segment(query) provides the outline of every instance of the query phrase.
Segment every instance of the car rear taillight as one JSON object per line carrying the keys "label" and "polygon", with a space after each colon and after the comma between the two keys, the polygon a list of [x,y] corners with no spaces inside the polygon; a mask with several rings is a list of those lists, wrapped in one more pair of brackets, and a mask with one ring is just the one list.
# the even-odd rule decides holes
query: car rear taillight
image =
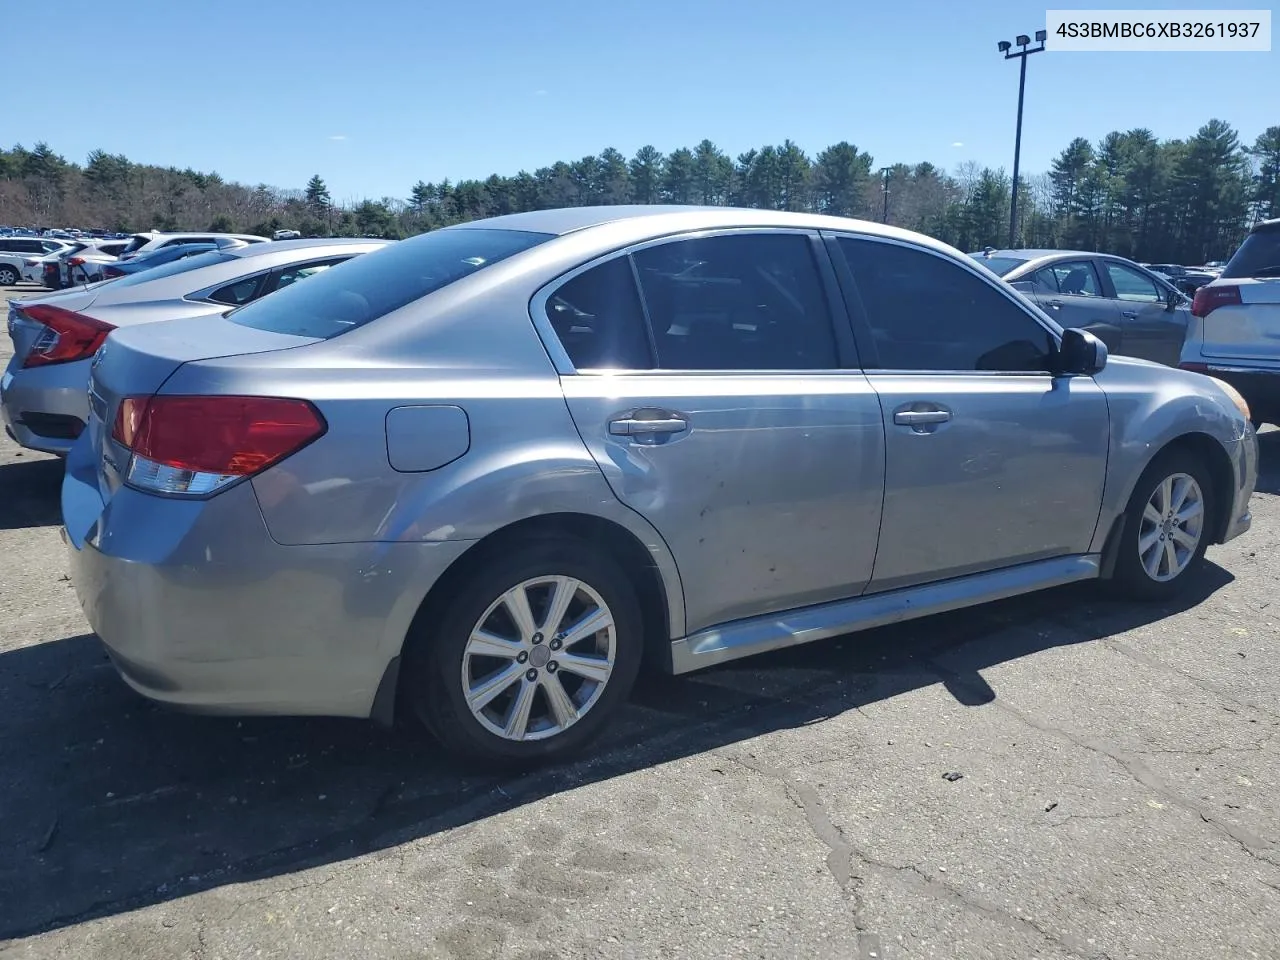
{"label": "car rear taillight", "polygon": [[201,496],[213,494],[232,482],[258,473],[288,457],[324,434],[328,426],[319,412],[306,400],[247,396],[159,396],[126,398],[119,403],[111,437],[132,452],[125,480],[132,486],[152,492],[178,495]]}
{"label": "car rear taillight", "polygon": [[69,265],[74,266],[83,266],[86,260],[82,257],[72,257],[67,260]]}
{"label": "car rear taillight", "polygon": [[115,326],[92,317],[51,305],[32,304],[18,309],[20,314],[44,327],[23,362],[23,366],[27,368],[75,361],[89,358],[96,352]]}
{"label": "car rear taillight", "polygon": [[1191,311],[1192,315],[1202,318],[1207,317],[1213,310],[1223,306],[1239,305],[1242,303],[1240,290],[1239,286],[1203,286],[1197,289],[1194,295]]}

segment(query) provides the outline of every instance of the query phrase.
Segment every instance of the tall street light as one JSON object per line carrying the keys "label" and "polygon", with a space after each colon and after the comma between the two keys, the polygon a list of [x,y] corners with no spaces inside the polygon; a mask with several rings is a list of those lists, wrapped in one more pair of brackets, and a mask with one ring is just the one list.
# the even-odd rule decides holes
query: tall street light
{"label": "tall street light", "polygon": [[889,180],[891,167],[883,167],[878,172],[882,174],[883,180],[882,184],[883,198],[883,205],[882,222],[887,224],[888,205],[889,197]]}
{"label": "tall street light", "polygon": [[1027,35],[1018,35],[1015,41],[1019,49],[1015,52],[1011,51],[1013,45],[1007,41],[999,41],[998,48],[1006,60],[1017,58],[1021,60],[1019,87],[1011,204],[1009,235],[1009,247],[1013,248],[1016,241],[1017,210],[1019,177],[1020,149],[1027,56],[1044,50],[1048,31],[1040,30],[1035,33],[1036,47],[1029,47],[1031,40]]}

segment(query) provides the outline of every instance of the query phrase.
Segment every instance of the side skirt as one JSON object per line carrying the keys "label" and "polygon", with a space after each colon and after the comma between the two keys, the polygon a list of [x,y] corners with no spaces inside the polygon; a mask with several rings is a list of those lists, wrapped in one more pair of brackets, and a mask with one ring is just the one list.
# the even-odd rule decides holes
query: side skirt
{"label": "side skirt", "polygon": [[1043,560],[918,586],[745,619],[707,628],[671,643],[672,673],[681,674],[753,655],[1058,586],[1100,577],[1101,555],[1089,554]]}

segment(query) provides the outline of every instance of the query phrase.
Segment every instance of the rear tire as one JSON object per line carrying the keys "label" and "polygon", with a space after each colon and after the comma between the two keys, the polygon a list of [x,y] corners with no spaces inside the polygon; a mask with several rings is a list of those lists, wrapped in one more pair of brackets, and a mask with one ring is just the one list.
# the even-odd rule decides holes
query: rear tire
{"label": "rear tire", "polygon": [[1111,586],[1115,592],[1126,598],[1144,600],[1167,600],[1182,591],[1200,564],[1210,540],[1211,523],[1216,514],[1216,504],[1210,476],[1198,459],[1187,450],[1175,449],[1160,453],[1141,475],[1126,509]]}
{"label": "rear tire", "polygon": [[644,654],[640,604],[625,572],[609,555],[576,538],[520,542],[478,566],[445,603],[436,617],[420,618],[406,644],[405,670],[399,692],[410,712],[452,753],[460,758],[509,769],[560,760],[576,752],[602,733],[626,703]]}
{"label": "rear tire", "polygon": [[17,270],[13,267],[9,265],[0,265],[0,286],[14,286],[20,281],[20,276]]}

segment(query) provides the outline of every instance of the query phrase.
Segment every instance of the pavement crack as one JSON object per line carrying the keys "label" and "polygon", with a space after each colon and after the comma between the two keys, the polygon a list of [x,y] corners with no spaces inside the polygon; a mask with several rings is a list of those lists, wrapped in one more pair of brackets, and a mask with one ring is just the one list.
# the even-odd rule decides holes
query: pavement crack
{"label": "pavement crack", "polygon": [[853,903],[853,923],[862,941],[875,935],[867,934],[864,920],[865,906],[861,892],[862,877],[854,865],[906,878],[923,895],[932,899],[950,903],[987,917],[1009,928],[1030,932],[1072,954],[1092,960],[1108,960],[1107,955],[1069,934],[1054,933],[1027,917],[1007,911],[986,900],[961,891],[939,881],[914,865],[899,865],[880,860],[853,845],[840,826],[833,821],[815,788],[795,780],[790,771],[764,764],[754,763],[718,752],[716,755],[757,774],[779,782],[803,814],[812,833],[828,850],[826,866],[839,887]]}
{"label": "pavement crack", "polygon": [[1197,814],[1202,821],[1238,844],[1252,857],[1275,848],[1272,842],[1242,827],[1218,819],[1212,812],[1192,799],[1179,795],[1138,757],[1106,741],[1073,732],[1022,710],[1002,700],[995,700],[993,704],[1033,728],[1062,738],[1081,748],[1108,758],[1121,767],[1132,778],[1170,803],[1184,810]]}

